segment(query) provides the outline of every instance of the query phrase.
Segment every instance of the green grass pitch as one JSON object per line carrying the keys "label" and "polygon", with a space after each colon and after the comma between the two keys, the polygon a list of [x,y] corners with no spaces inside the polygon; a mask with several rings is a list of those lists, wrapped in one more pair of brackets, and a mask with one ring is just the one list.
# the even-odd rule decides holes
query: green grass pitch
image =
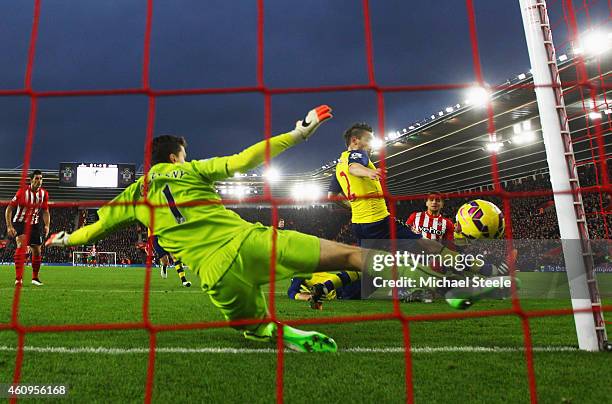
{"label": "green grass pitch", "polygon": [[[410,323],[414,395],[416,403],[475,402],[498,403],[526,403],[530,400],[521,321],[516,315],[494,317]],[[337,341],[340,351],[336,354],[307,354],[287,353],[284,357],[284,400],[289,403],[336,402],[404,402],[406,392],[402,326],[398,320],[387,321],[310,325],[301,327],[327,333]],[[153,394],[153,402],[275,402],[276,356],[271,346],[245,341],[238,332],[229,328],[164,332],[158,333]],[[142,402],[146,382],[149,336],[145,330],[119,331],[31,333],[26,335],[21,382],[33,384],[63,383],[70,386],[67,402]],[[80,324],[141,321],[145,272],[142,268],[42,267],[41,278],[46,284],[38,288],[30,284],[30,270],[26,269],[18,319],[23,325]],[[570,315],[530,319],[538,400],[543,403],[602,403],[612,401],[612,354],[578,352],[573,319]],[[160,279],[158,269],[154,267],[151,280],[150,320],[157,325],[223,320],[198,286],[197,279],[187,271],[195,286],[189,289],[181,287],[178,277],[171,270],[167,279]],[[391,301],[326,301],[323,312],[310,310],[305,303],[290,301],[284,293],[288,282],[278,282],[276,299],[278,315],[283,319],[290,319],[387,313],[392,311]],[[13,379],[17,333],[0,330],[0,383],[10,383]],[[14,268],[0,265],[0,323],[10,323],[13,297]],[[525,299],[521,304],[526,310],[570,307],[568,299]],[[430,304],[401,304],[407,314],[439,313],[452,311],[443,301]],[[474,306],[474,311],[509,308],[509,301],[486,301]],[[600,288],[611,291],[612,275],[600,276]],[[526,283],[531,277],[554,278],[555,274],[522,274]]]}

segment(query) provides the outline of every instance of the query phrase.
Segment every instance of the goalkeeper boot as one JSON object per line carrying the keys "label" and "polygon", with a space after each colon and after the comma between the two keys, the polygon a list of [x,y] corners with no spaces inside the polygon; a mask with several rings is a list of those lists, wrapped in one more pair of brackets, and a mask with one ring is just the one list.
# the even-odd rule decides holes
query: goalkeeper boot
{"label": "goalkeeper boot", "polygon": [[321,333],[314,331],[304,331],[285,325],[283,328],[283,341],[285,347],[291,350],[299,352],[337,352],[337,344],[333,339]]}
{"label": "goalkeeper boot", "polygon": [[460,310],[465,310],[472,306],[473,302],[471,299],[467,298],[448,298],[447,296],[446,300],[447,302],[452,308]]}
{"label": "goalkeeper boot", "polygon": [[[446,292],[445,297],[448,304],[455,309],[464,310],[472,306],[475,302],[494,295],[501,289],[497,286],[489,286],[491,287],[455,288]],[[487,278],[493,280],[498,280],[502,283],[511,278],[508,276],[499,276],[497,277]],[[517,283],[517,289],[519,286],[518,281]]]}
{"label": "goalkeeper boot", "polygon": [[[337,352],[337,345],[333,339],[321,333],[313,331],[304,331],[285,325],[283,328],[283,345],[288,349],[299,352]],[[246,339],[261,342],[272,342],[276,340],[277,334],[277,325],[272,322],[265,324],[260,324],[255,331],[245,331],[243,334]]]}
{"label": "goalkeeper boot", "polygon": [[167,279],[167,267],[166,265],[162,265],[160,269],[160,274],[161,278],[166,279]]}

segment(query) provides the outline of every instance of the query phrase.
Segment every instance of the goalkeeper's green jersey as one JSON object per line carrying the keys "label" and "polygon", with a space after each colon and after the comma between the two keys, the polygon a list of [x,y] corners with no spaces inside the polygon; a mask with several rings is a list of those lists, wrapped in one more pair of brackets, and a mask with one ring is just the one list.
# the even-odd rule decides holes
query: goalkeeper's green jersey
{"label": "goalkeeper's green jersey", "polygon": [[[236,256],[244,240],[255,228],[264,226],[247,222],[234,212],[225,208],[214,186],[214,182],[230,177],[236,172],[244,172],[258,165],[263,161],[265,153],[265,142],[261,142],[236,155],[187,162],[183,164],[160,163],[152,167],[147,176],[148,186],[148,201],[156,208],[150,208],[146,205],[133,203],[144,201],[144,176],[128,187],[109,204],[104,206],[98,211],[99,221],[76,231],[69,238],[69,245],[84,244],[94,239],[99,239],[112,230],[137,220],[149,228],[159,239],[159,244],[176,258],[181,260],[200,276],[203,288],[210,288],[221,278]],[[294,144],[295,140],[289,133],[270,139],[271,156],[274,156]],[[197,201],[206,203],[187,206],[180,205]]]}

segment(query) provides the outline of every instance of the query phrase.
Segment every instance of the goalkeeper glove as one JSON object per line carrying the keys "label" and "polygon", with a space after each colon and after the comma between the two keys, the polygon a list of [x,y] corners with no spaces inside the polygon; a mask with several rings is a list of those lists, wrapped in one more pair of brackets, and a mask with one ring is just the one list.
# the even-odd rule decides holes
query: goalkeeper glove
{"label": "goalkeeper glove", "polygon": [[70,234],[64,231],[60,231],[60,232],[52,234],[47,240],[45,243],[46,248],[47,247],[64,247],[68,245],[68,241]]}
{"label": "goalkeeper glove", "polygon": [[331,109],[328,105],[321,105],[309,111],[305,118],[296,122],[296,126],[294,130],[290,132],[296,141],[303,141],[308,139],[315,131],[319,127],[321,123],[331,118],[332,118]]}

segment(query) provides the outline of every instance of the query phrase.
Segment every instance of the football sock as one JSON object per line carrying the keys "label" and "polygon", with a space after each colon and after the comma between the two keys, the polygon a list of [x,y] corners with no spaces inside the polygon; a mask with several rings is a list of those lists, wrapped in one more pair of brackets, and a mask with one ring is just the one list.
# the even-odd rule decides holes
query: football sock
{"label": "football sock", "polygon": [[36,256],[32,254],[32,267],[33,271],[32,278],[34,279],[38,279],[38,277],[41,265],[42,260],[42,256],[40,255]]}
{"label": "football sock", "polygon": [[179,277],[182,283],[187,281],[183,267],[182,261],[178,260],[175,263],[175,268]]}
{"label": "football sock", "polygon": [[14,258],[16,275],[16,279],[22,279],[23,275],[26,258],[26,249],[24,248],[19,248],[15,250]]}

